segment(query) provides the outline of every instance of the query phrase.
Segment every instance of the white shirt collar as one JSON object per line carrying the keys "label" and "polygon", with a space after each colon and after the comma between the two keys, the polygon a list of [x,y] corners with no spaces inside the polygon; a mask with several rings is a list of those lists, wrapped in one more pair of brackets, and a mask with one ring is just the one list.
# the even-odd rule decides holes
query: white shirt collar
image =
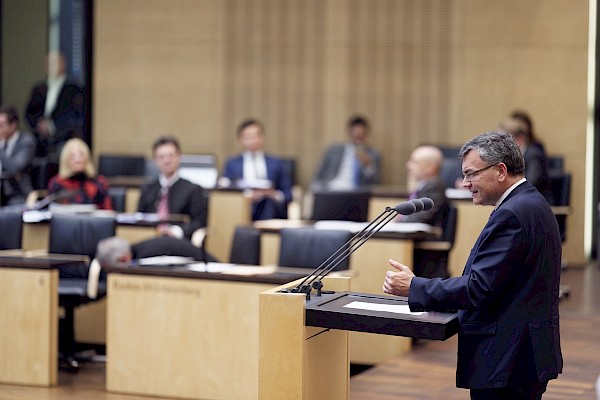
{"label": "white shirt collar", "polygon": [[159,177],[159,182],[161,186],[161,188],[172,187],[176,182],[179,178],[178,172],[175,172],[168,180],[164,174],[160,174]]}
{"label": "white shirt collar", "polygon": [[5,140],[0,141],[0,145],[3,147],[5,142],[7,143],[6,154],[8,155],[12,154],[12,152],[16,143],[17,142],[20,135],[20,131],[18,129],[7,141]]}
{"label": "white shirt collar", "polygon": [[526,178],[522,178],[522,179],[518,181],[515,183],[505,191],[495,205],[495,209],[497,209],[500,205],[513,190],[518,186],[526,181]]}

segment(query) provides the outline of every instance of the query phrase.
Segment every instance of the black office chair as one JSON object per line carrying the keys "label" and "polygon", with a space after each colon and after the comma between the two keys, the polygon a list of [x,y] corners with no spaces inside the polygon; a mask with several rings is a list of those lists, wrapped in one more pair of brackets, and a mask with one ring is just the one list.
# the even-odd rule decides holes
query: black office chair
{"label": "black office chair", "polygon": [[249,265],[260,265],[261,252],[260,231],[254,227],[244,226],[237,226],[233,236],[229,260],[229,263]]}
{"label": "black office chair", "polygon": [[360,222],[366,222],[368,217],[369,203],[371,196],[370,191],[313,191],[313,204],[311,217],[310,219],[315,221],[324,220],[342,220]]}
{"label": "black office chair", "polygon": [[109,187],[108,192],[109,196],[111,197],[113,209],[114,211],[122,213],[125,212],[126,206],[126,197],[127,189],[124,187]]}
{"label": "black office chair", "polygon": [[98,169],[98,173],[106,177],[125,176],[144,176],[145,170],[145,157],[140,155],[114,155],[102,154],[99,156]]}
{"label": "black office chair", "polygon": [[[570,206],[571,186],[571,174],[566,172],[559,171],[559,172],[556,171],[549,176],[550,184],[550,188],[552,195],[552,205],[557,207]],[[568,212],[554,213],[558,224],[561,241],[563,244],[566,240],[566,224]],[[561,298],[570,296],[570,287],[567,285],[560,285],[559,297]],[[561,266],[563,270],[567,268],[567,261],[564,257],[561,261]]]}
{"label": "black office chair", "polygon": [[[100,272],[96,296],[92,298],[88,293],[88,288],[90,273],[90,263],[82,263],[78,265],[60,268],[59,273],[59,304],[64,308],[64,317],[61,321],[60,327],[59,348],[62,354],[63,367],[75,371],[80,367],[75,357],[76,347],[74,332],[74,311],[76,307],[102,298],[106,293],[105,276]],[[94,260],[97,244],[100,240],[115,235],[116,227],[116,222],[114,218],[101,218],[84,215],[66,215],[54,214],[50,223],[49,253],[82,255],[88,256],[90,260]]]}
{"label": "black office chair", "polygon": [[0,236],[0,250],[16,249],[20,249],[22,245],[22,215],[21,211],[0,209],[0,226],[2,230],[2,234]]}
{"label": "black office chair", "polygon": [[414,272],[416,276],[431,278],[438,277],[445,278],[449,277],[448,264],[449,254],[453,246],[455,240],[458,214],[458,209],[452,205],[448,206],[442,226],[442,235],[439,240],[433,241],[423,241],[414,243]]}
{"label": "black office chair", "polygon": [[[351,232],[342,230],[322,230],[310,228],[287,228],[281,230],[280,235],[281,242],[280,243],[279,266],[305,268],[313,269],[319,266],[322,262],[326,260],[347,242],[352,236]],[[346,259],[334,268],[334,270],[344,270],[349,268],[349,259]]]}

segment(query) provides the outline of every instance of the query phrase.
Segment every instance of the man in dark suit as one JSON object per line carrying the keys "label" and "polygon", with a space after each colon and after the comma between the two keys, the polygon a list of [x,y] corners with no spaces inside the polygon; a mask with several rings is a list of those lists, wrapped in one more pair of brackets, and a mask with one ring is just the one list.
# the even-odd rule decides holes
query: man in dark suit
{"label": "man in dark suit", "polygon": [[459,332],[457,370],[457,387],[471,388],[471,399],[541,399],[549,380],[557,378],[563,364],[560,345],[558,300],[559,292],[561,249],[560,237],[555,217],[546,200],[524,177],[524,162],[522,153],[510,134],[503,132],[487,132],[464,144],[460,152],[464,177],[463,184],[472,194],[474,204],[496,206],[471,251],[462,276],[448,279],[415,277],[409,268],[391,259],[390,264],[397,270],[387,272],[383,288],[386,293],[408,297],[410,309],[414,311],[458,309],[460,327]]}
{"label": "man in dark suit", "polygon": [[432,145],[421,145],[414,149],[407,163],[408,183],[410,194],[410,198],[418,198],[427,197],[433,200],[434,206],[429,210],[405,216],[401,216],[401,222],[415,222],[424,223],[437,226],[442,226],[447,214],[448,208],[448,200],[445,194],[445,186],[440,177],[441,169],[443,161],[443,155],[440,149]]}
{"label": "man in dark suit", "polygon": [[30,173],[31,173],[31,164],[34,156],[35,146],[35,138],[29,132],[21,132],[19,129],[19,119],[17,111],[13,106],[0,109],[0,167],[3,179],[0,183],[1,187],[0,202],[1,205],[7,205],[20,204],[24,203],[29,192],[33,190]]}
{"label": "man in dark suit", "polygon": [[274,219],[272,218],[287,219],[287,207],[292,198],[291,190],[292,186],[291,177],[287,172],[281,159],[263,153],[264,133],[264,126],[259,120],[249,119],[241,123],[237,132],[238,140],[243,149],[243,153],[228,159],[225,165],[223,176],[227,178],[236,186],[247,189],[252,199],[252,220]]}
{"label": "man in dark suit", "polygon": [[314,189],[350,190],[374,184],[380,183],[380,168],[381,158],[379,152],[366,144],[369,132],[369,123],[364,117],[354,116],[348,123],[349,142],[334,144],[328,148],[321,162],[314,179],[313,184]]}
{"label": "man in dark suit", "polygon": [[208,198],[203,189],[199,186],[179,177],[178,172],[180,161],[180,149],[178,141],[173,137],[161,137],[154,142],[153,149],[154,160],[160,171],[158,178],[143,187],[141,193],[138,205],[138,211],[145,213],[157,213],[160,219],[167,219],[170,214],[184,214],[189,216],[190,220],[181,226],[164,223],[158,225],[157,229],[161,235],[180,238],[185,237],[190,239],[194,231],[207,225]]}
{"label": "man in dark suit", "polygon": [[62,146],[69,138],[76,137],[84,139],[85,120],[84,93],[77,83],[68,79],[66,72],[67,65],[63,55],[57,52],[50,52],[47,57],[47,80],[34,86],[29,98],[25,113],[27,119],[37,140],[36,157],[40,159],[40,180],[37,184],[38,188],[45,188],[48,180],[57,172],[58,159]]}

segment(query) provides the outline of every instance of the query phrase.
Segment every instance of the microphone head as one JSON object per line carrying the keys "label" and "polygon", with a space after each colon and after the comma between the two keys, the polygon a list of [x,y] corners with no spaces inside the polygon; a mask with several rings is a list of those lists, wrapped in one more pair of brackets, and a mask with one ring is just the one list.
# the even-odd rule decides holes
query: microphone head
{"label": "microphone head", "polygon": [[419,212],[424,210],[424,202],[419,199],[413,199],[409,201],[414,204],[416,208],[416,211],[414,212]]}
{"label": "microphone head", "polygon": [[402,202],[395,206],[394,209],[398,214],[404,215],[408,215],[412,214],[416,212],[416,207],[414,203],[410,202]]}
{"label": "microphone head", "polygon": [[429,210],[433,208],[434,204],[433,200],[430,198],[424,197],[419,199],[423,204],[424,205],[424,209],[423,210],[425,211]]}

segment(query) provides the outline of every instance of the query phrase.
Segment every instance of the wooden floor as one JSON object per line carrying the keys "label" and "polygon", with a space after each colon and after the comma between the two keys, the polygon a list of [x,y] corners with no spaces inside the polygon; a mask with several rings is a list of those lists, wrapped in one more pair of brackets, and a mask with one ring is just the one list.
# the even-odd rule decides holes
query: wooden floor
{"label": "wooden floor", "polygon": [[[559,379],[552,381],[543,400],[565,400],[584,399],[595,400],[595,381],[600,374],[600,270],[595,264],[581,269],[570,268],[564,272],[562,283],[571,287],[571,294],[560,303],[561,321],[561,337],[565,369]],[[440,400],[469,399],[468,391],[455,388],[454,382],[456,355],[456,337],[444,342],[418,342],[410,355],[381,364],[351,378],[350,399],[355,400]],[[34,388],[4,385],[0,385],[0,400],[148,400],[157,398],[107,393],[104,388],[105,378],[104,362],[90,362],[85,364],[79,374],[59,373],[59,386],[51,388]]]}

